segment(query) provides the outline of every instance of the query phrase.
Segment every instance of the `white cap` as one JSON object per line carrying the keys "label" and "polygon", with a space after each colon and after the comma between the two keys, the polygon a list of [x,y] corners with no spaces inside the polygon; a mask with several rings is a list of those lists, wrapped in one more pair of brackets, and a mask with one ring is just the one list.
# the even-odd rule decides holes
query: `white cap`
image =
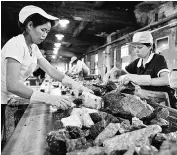
{"label": "white cap", "polygon": [[145,43],[149,43],[153,44],[153,38],[150,31],[142,31],[144,32],[139,32],[135,33],[133,37],[133,41],[130,43],[129,44]]}
{"label": "white cap", "polygon": [[72,64],[76,59],[77,61],[77,57],[73,56],[71,59],[70,63]]}
{"label": "white cap", "polygon": [[54,26],[57,26],[59,22],[59,18],[52,16],[48,14],[42,9],[36,6],[31,5],[23,7],[19,13],[19,20],[21,23],[25,23],[24,22],[27,18],[28,17],[33,14],[37,13],[50,20],[53,20],[55,22]]}

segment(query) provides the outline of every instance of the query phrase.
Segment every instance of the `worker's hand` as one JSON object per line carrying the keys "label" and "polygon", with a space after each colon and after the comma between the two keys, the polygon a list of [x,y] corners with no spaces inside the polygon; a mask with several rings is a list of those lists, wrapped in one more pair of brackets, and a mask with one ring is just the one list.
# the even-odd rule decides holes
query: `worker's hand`
{"label": "worker's hand", "polygon": [[69,76],[72,77],[72,74],[70,73],[67,73],[65,74]]}
{"label": "worker's hand", "polygon": [[60,109],[65,110],[72,106],[72,99],[67,96],[51,95],[46,93],[38,92],[33,92],[33,93],[30,99],[30,103],[35,102],[43,102],[51,105],[56,106]]}
{"label": "worker's hand", "polygon": [[125,75],[120,76],[118,80],[119,85],[120,84],[127,85],[131,80],[131,79],[129,74],[125,74]]}
{"label": "worker's hand", "polygon": [[62,80],[62,84],[69,87],[73,89],[84,91],[88,92],[93,93],[93,91],[85,87],[81,84],[75,81],[71,78],[67,76],[65,76]]}
{"label": "worker's hand", "polygon": [[94,92],[90,89],[86,87],[82,86],[81,85],[81,90],[87,92],[94,94]]}
{"label": "worker's hand", "polygon": [[110,79],[110,73],[109,75],[108,73],[104,75],[103,78],[103,85],[106,85],[107,83]]}
{"label": "worker's hand", "polygon": [[135,83],[135,84],[149,86],[147,85],[151,85],[151,76],[149,75],[144,75],[130,74],[126,74],[124,75],[119,77],[118,82],[125,85],[127,84],[131,81]]}
{"label": "worker's hand", "polygon": [[65,110],[72,106],[72,101],[70,97],[69,96],[65,96],[53,95],[49,95],[46,101],[46,103],[50,104],[54,106],[56,106],[60,109]]}
{"label": "worker's hand", "polygon": [[72,84],[72,89],[74,89],[78,90],[82,92],[82,91],[89,92],[93,94],[95,93],[90,89],[86,87],[81,84],[77,83],[79,82],[74,81]]}

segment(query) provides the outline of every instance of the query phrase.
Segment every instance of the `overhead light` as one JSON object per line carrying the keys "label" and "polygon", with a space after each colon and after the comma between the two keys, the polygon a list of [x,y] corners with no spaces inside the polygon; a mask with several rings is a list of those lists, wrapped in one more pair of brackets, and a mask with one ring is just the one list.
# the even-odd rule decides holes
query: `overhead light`
{"label": "overhead light", "polygon": [[61,26],[62,27],[66,27],[67,24],[69,24],[69,20],[65,19],[60,20],[59,22]]}
{"label": "overhead light", "polygon": [[54,48],[53,47],[54,51],[58,51],[59,48]]}
{"label": "overhead light", "polygon": [[57,57],[54,55],[52,55],[52,58],[55,59]]}
{"label": "overhead light", "polygon": [[55,47],[59,48],[61,45],[61,43],[55,43],[55,45],[54,43]]}
{"label": "overhead light", "polygon": [[62,40],[64,36],[65,35],[59,34],[54,35],[56,36],[58,40]]}
{"label": "overhead light", "polygon": [[58,49],[56,50],[54,50],[53,53],[56,54],[58,53]]}
{"label": "overhead light", "polygon": [[62,56],[58,57],[61,58],[62,58]]}
{"label": "overhead light", "polygon": [[74,16],[74,18],[73,16],[74,20],[80,21],[83,20],[81,17]]}

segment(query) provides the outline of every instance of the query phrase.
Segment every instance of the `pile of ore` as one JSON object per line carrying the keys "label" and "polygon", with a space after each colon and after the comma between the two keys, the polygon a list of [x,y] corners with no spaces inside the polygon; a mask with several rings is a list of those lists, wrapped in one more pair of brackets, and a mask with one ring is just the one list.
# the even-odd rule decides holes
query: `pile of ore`
{"label": "pile of ore", "polygon": [[50,151],[58,154],[77,155],[148,155],[171,155],[177,153],[177,131],[173,132],[169,131],[169,124],[168,120],[169,116],[169,112],[167,108],[158,107],[154,108],[145,101],[140,99],[139,97],[133,94],[137,89],[134,84],[130,83],[126,86],[116,84],[110,81],[107,85],[102,85],[96,84],[92,85],[94,89],[99,89],[101,95],[80,94],[74,101],[75,106],[65,111],[61,110],[53,113],[54,125],[54,131],[49,132],[46,138]]}

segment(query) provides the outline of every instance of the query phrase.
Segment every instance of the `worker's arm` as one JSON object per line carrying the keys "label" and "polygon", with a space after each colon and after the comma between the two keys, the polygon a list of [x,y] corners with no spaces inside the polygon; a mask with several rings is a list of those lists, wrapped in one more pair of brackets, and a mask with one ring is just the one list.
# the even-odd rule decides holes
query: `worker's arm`
{"label": "worker's arm", "polygon": [[49,76],[58,81],[62,82],[63,85],[70,87],[70,88],[84,91],[93,92],[93,91],[85,87],[72,79],[66,75],[62,73],[50,64],[45,58],[40,58],[42,59],[38,59],[38,64]]}
{"label": "worker's arm", "polygon": [[170,81],[169,83],[169,72],[163,71],[165,72],[160,73],[160,76],[156,78],[152,78],[151,81],[151,85],[154,86],[160,86],[169,85]]}
{"label": "worker's arm", "polygon": [[56,80],[61,82],[62,80],[65,76],[65,74],[64,74],[58,70],[53,66],[44,58],[40,58],[39,60],[38,58],[38,65],[52,78]]}
{"label": "worker's arm", "polygon": [[20,82],[20,75],[21,67],[21,63],[16,60],[12,58],[7,58],[6,75],[6,83],[7,91],[8,91],[14,94],[23,98],[29,99],[31,96],[33,92],[33,90],[25,85],[24,84],[21,80]]}

